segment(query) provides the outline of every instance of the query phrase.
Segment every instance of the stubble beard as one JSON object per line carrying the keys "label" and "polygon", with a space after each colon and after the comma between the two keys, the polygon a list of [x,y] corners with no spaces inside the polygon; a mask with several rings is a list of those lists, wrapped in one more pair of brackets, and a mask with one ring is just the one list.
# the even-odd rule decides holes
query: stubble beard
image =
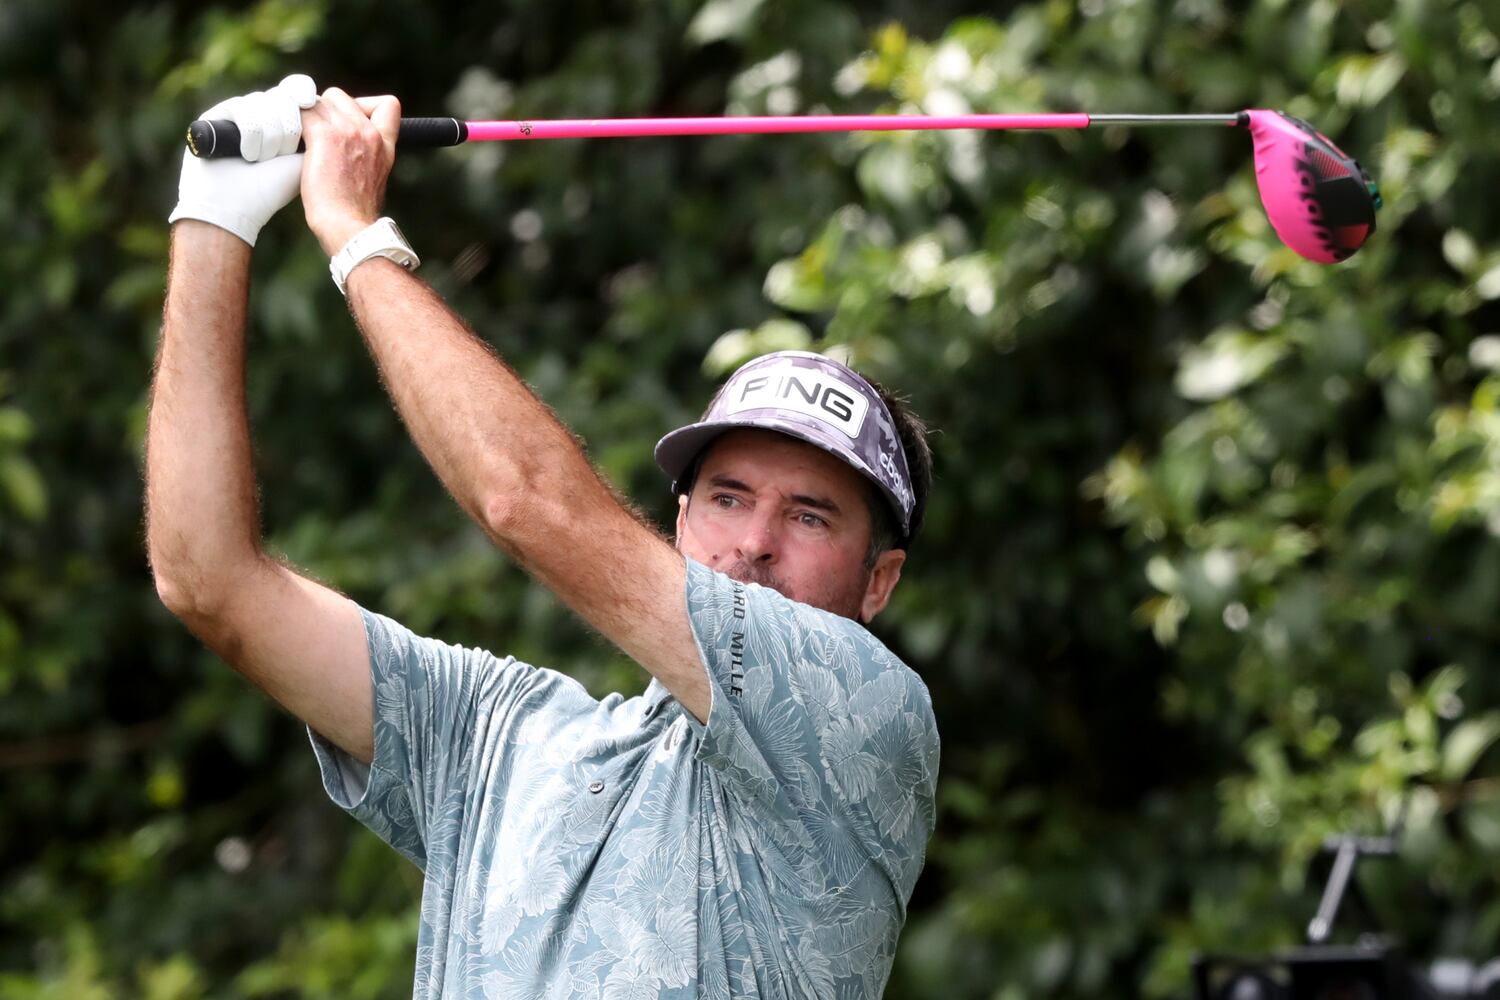
{"label": "stubble beard", "polygon": [[791,600],[804,603],[858,622],[864,594],[869,584],[870,570],[865,570],[857,580],[853,580],[827,595],[801,595],[783,580],[775,576],[770,567],[747,562],[740,558],[720,571],[738,582],[758,584],[774,590]]}

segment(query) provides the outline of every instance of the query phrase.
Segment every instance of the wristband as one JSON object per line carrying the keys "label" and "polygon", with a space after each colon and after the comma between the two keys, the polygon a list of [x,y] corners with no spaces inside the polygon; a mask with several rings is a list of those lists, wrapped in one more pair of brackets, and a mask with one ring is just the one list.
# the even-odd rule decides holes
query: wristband
{"label": "wristband", "polygon": [[330,271],[334,282],[341,294],[347,295],[346,286],[348,275],[357,265],[370,258],[378,256],[390,259],[409,271],[415,270],[421,262],[392,218],[383,217],[353,236],[330,261]]}

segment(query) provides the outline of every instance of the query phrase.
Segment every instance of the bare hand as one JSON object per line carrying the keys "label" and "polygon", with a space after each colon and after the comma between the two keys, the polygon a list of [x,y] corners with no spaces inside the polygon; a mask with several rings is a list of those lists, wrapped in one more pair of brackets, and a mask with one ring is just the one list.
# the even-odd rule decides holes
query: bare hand
{"label": "bare hand", "polygon": [[301,195],[307,222],[327,254],[332,256],[355,234],[378,219],[394,156],[401,111],[399,101],[391,96],[354,99],[338,88],[327,88],[316,106],[303,113],[303,139],[307,150],[301,178]]}

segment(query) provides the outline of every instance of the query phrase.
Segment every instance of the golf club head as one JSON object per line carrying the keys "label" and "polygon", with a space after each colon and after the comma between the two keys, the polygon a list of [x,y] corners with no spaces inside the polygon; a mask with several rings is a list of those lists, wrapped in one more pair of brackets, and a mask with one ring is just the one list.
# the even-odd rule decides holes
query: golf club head
{"label": "golf club head", "polygon": [[1345,260],[1360,248],[1376,227],[1375,211],[1381,203],[1377,187],[1358,163],[1305,122],[1276,110],[1248,110],[1242,114],[1253,136],[1256,175],[1261,199],[1274,230],[1286,245],[1305,258],[1322,264]]}

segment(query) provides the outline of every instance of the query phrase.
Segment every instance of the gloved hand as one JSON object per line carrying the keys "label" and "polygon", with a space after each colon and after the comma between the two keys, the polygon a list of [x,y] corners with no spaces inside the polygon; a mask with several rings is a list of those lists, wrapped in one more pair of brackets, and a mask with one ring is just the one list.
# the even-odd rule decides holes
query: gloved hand
{"label": "gloved hand", "polygon": [[201,159],[185,151],[179,185],[179,202],[169,218],[169,223],[185,218],[201,220],[232,232],[253,247],[263,225],[298,194],[303,155],[295,152],[301,139],[301,110],[313,107],[318,97],[313,79],[300,73],[284,78],[275,88],[225,100],[201,113],[200,119],[232,119],[241,131],[241,158]]}

